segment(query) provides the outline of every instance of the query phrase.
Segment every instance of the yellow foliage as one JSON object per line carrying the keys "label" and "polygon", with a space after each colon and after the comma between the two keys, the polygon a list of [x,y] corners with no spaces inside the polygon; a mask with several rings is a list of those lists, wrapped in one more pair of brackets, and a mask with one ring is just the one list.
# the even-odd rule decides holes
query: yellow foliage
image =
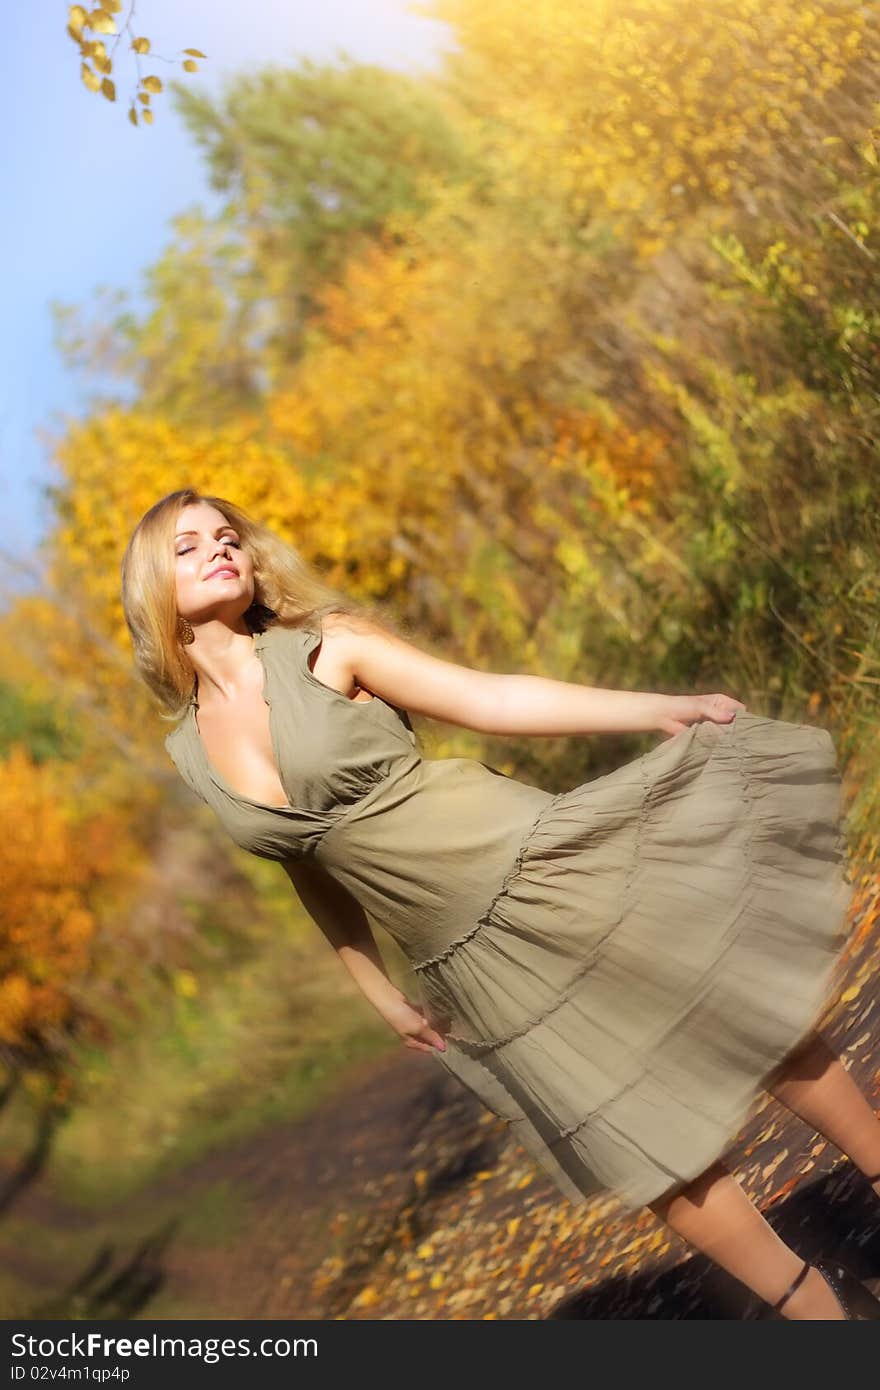
{"label": "yellow foliage", "polygon": [[0,1039],[7,1044],[20,1044],[27,1038],[48,1042],[73,1011],[67,987],[87,966],[97,923],[89,903],[89,890],[97,878],[109,871],[103,829],[78,824],[75,814],[62,801],[59,782],[51,766],[34,764],[21,745],[13,745],[4,763],[0,780],[0,816],[5,830],[0,840],[0,881],[4,882],[3,924],[0,933]]}
{"label": "yellow foliage", "polygon": [[[643,258],[654,254],[666,216],[678,223],[698,201],[723,201],[739,190],[759,190],[764,182],[797,170],[796,144],[813,138],[815,104],[847,78],[858,61],[868,75],[880,57],[868,7],[783,0],[717,0],[683,11],[679,0],[543,0],[524,5],[518,0],[436,0],[437,13],[454,25],[463,52],[453,61],[463,91],[479,91],[482,133],[489,157],[499,146],[499,127],[505,131],[504,156],[518,143],[515,160],[519,190],[638,216]],[[769,131],[773,140],[756,139]]]}
{"label": "yellow foliage", "polygon": [[[355,597],[382,596],[458,645],[461,659],[508,669],[528,662],[562,675],[585,675],[585,641],[631,647],[650,633],[658,658],[676,638],[664,612],[679,593],[698,606],[702,571],[722,586],[738,539],[723,518],[691,538],[686,454],[732,505],[810,399],[796,387],[768,396],[712,363],[715,274],[725,258],[759,298],[783,290],[814,305],[828,276],[781,219],[768,233],[769,251],[751,257],[735,239],[733,211],[746,207],[749,228],[764,186],[790,208],[811,206],[802,152],[808,144],[816,171],[848,159],[863,176],[877,149],[853,114],[877,55],[867,6],[788,0],[714,0],[683,15],[679,0],[535,0],[437,0],[436,10],[455,24],[461,49],[449,62],[452,117],[480,172],[472,183],[427,181],[419,214],[398,212],[370,244],[358,239],[342,272],[316,290],[295,359],[278,361],[285,347],[266,346],[265,394],[251,417],[223,414],[228,317],[221,290],[203,270],[229,241],[227,222],[214,231],[180,220],[187,256],[163,263],[157,309],[142,338],[149,367],[142,410],[113,410],[70,428],[56,451],[63,481],[52,550],[52,582],[70,601],[43,630],[56,669],[74,691],[100,686],[115,723],[135,742],[154,736],[139,695],[133,701],[128,639],[119,603],[119,562],[131,526],[160,495],[186,484],[230,496],[257,513]],[[233,229],[260,262],[260,282],[283,302],[292,271],[263,227],[258,188]],[[856,206],[846,231],[859,247],[873,222],[870,206]],[[165,387],[173,422],[150,408],[149,375]],[[681,343],[690,313],[701,340],[690,357]],[[719,251],[709,275],[686,255]],[[82,639],[89,620],[105,642]]]}

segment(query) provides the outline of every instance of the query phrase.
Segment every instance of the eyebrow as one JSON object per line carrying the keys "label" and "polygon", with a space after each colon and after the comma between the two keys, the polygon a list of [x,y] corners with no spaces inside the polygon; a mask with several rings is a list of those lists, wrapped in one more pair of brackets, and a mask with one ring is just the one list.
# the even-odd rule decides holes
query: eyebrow
{"label": "eyebrow", "polygon": [[[238,534],[236,528],[228,524],[219,527],[215,530],[214,535],[217,536],[223,531],[230,530]],[[188,531],[183,531],[176,534],[175,539],[178,539],[184,536],[199,534],[197,531],[190,530]]]}

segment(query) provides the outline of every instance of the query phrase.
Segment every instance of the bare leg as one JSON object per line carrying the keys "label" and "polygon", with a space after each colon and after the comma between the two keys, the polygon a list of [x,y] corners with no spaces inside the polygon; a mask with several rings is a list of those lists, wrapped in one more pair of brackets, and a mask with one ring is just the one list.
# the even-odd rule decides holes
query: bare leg
{"label": "bare leg", "polygon": [[[804,1261],[783,1242],[725,1167],[719,1161],[686,1186],[649,1204],[650,1209],[683,1239],[718,1264],[771,1305],[781,1298],[802,1268]],[[813,1269],[783,1306],[781,1316],[791,1319],[841,1319],[845,1317],[838,1301],[820,1273]]]}
{"label": "bare leg", "polygon": [[818,1034],[813,1033],[797,1051],[784,1061],[771,1080],[765,1083],[766,1089],[790,1110],[827,1138],[846,1155],[873,1184],[874,1191],[880,1196],[880,1122],[870,1103],[837,1057]]}

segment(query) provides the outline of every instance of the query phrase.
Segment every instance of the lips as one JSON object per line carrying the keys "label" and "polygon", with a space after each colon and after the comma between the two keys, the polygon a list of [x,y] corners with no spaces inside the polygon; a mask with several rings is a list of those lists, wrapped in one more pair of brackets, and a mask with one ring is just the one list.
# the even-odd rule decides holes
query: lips
{"label": "lips", "polygon": [[223,565],[217,567],[206,576],[206,579],[213,577],[219,574],[231,574],[238,577],[239,572],[233,566],[227,565]]}

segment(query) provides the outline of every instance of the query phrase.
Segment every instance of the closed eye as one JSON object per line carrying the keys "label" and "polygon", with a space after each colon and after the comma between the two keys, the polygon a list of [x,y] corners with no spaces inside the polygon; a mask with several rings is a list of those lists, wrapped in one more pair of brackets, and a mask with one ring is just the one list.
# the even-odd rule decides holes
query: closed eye
{"label": "closed eye", "polygon": [[[230,540],[225,543],[229,545],[233,548],[241,549],[242,547],[240,542]],[[194,548],[190,546],[178,551],[176,555],[181,556],[187,553]]]}

